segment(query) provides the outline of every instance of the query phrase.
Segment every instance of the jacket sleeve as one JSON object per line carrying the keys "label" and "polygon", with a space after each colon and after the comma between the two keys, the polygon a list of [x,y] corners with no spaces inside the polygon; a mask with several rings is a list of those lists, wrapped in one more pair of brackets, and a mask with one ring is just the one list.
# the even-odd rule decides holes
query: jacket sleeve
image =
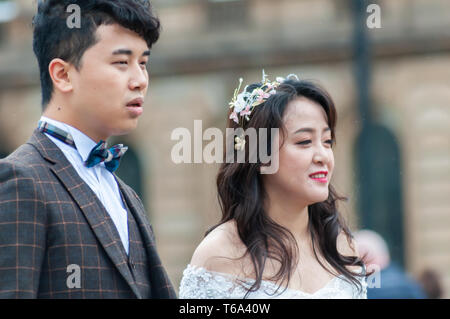
{"label": "jacket sleeve", "polygon": [[0,160],[0,298],[36,298],[39,285],[39,279],[44,258],[46,237],[46,217],[45,206],[38,183],[32,176],[32,168],[28,167],[6,160]]}

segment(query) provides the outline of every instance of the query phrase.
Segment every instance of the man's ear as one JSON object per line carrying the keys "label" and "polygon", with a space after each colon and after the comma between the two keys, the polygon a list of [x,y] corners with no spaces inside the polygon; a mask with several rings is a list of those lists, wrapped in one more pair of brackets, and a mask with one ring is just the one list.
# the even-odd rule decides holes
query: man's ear
{"label": "man's ear", "polygon": [[71,66],[69,63],[59,58],[54,58],[49,64],[49,74],[52,80],[54,88],[64,93],[71,91],[73,87],[69,74],[69,70]]}

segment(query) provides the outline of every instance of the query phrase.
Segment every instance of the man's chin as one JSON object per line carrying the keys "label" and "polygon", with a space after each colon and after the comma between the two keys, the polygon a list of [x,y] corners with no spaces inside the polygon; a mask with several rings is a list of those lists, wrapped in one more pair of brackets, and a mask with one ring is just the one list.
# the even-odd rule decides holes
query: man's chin
{"label": "man's chin", "polygon": [[137,127],[137,121],[136,119],[135,123],[128,125],[125,127],[121,127],[123,128],[113,130],[113,133],[110,135],[113,136],[121,136],[129,134],[134,131]]}

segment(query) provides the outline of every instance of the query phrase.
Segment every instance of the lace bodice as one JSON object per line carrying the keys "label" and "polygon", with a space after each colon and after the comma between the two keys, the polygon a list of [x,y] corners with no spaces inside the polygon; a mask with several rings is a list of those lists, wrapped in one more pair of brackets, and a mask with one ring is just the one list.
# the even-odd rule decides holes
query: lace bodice
{"label": "lace bodice", "polygon": [[[249,278],[242,283],[235,276],[228,274],[210,271],[204,268],[195,266],[189,264],[183,273],[183,277],[180,284],[179,297],[183,299],[243,299],[248,289],[255,281]],[[336,276],[323,287],[314,293],[308,293],[298,290],[281,288],[276,292],[278,286],[272,282],[263,280],[259,289],[248,294],[246,298],[255,299],[266,299],[270,298],[293,299],[299,299],[303,298],[308,299],[330,299],[334,298],[341,299],[367,299],[367,285],[364,279],[360,279],[362,287],[361,291],[353,284],[347,281],[341,276]]]}

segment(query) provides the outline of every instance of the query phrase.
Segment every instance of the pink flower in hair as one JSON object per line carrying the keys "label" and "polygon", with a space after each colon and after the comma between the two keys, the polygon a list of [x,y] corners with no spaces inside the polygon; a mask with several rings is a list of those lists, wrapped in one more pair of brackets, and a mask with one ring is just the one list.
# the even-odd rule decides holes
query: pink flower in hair
{"label": "pink flower in hair", "polygon": [[238,121],[237,113],[235,112],[233,112],[231,113],[229,118],[233,120],[235,123],[239,124],[239,119]]}
{"label": "pink flower in hair", "polygon": [[262,103],[263,101],[269,97],[270,97],[270,94],[265,92],[260,88],[259,88],[255,90],[257,95],[257,99],[255,104],[257,105]]}
{"label": "pink flower in hair", "polygon": [[243,109],[240,113],[240,116],[250,115],[251,114],[250,107],[252,106],[248,105],[247,105],[244,110]]}

